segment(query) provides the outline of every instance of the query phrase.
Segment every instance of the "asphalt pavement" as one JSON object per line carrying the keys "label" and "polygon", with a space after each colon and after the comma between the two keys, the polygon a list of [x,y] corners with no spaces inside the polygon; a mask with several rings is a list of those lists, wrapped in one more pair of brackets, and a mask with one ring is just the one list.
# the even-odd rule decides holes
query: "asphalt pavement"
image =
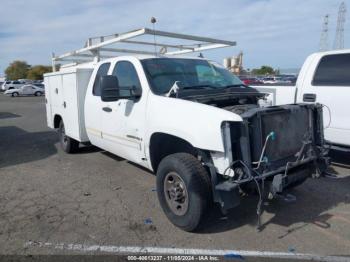
{"label": "asphalt pavement", "polygon": [[305,183],[289,192],[295,196],[297,200],[291,204],[279,199],[267,203],[262,218],[263,228],[259,233],[256,229],[256,212],[257,196],[250,196],[243,200],[240,206],[232,210],[225,217],[215,205],[209,211],[201,230],[195,233],[187,233],[175,227],[167,220],[158,203],[155,188],[155,176],[150,172],[125,160],[94,147],[85,147],[75,154],[69,155],[60,150],[56,132],[46,127],[45,101],[43,97],[25,97],[11,98],[0,95],[0,254],[41,254],[84,253],[88,250],[55,248],[59,245],[79,244],[87,246],[108,246],[112,247],[129,246],[137,247],[196,248],[210,250],[217,249],[310,253],[324,255],[350,255],[350,156],[332,151],[332,155],[338,164],[331,167],[338,174],[337,178],[308,179]]}

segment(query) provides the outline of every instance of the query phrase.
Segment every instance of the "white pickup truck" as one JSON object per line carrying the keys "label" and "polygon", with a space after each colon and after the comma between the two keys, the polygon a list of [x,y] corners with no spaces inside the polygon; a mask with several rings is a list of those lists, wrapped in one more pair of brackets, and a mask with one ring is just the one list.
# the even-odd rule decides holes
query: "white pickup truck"
{"label": "white pickup truck", "polygon": [[299,75],[295,86],[253,86],[260,91],[269,94],[267,98],[272,105],[279,105],[295,103],[319,103],[324,105],[323,114],[325,129],[325,139],[331,144],[334,149],[346,151],[350,152],[350,72],[350,50],[341,50],[339,51],[330,51],[311,54],[306,60],[303,65]]}
{"label": "white pickup truck", "polygon": [[[93,61],[63,66],[59,71],[45,74],[47,122],[49,127],[57,129],[63,150],[69,153],[77,151],[80,143],[89,143],[143,166],[156,173],[157,192],[160,204],[169,220],[183,230],[192,231],[198,228],[210,202],[219,203],[223,211],[238,205],[243,192],[258,192],[260,196],[258,211],[260,215],[262,197],[268,193],[271,197],[287,188],[300,184],[317,171],[321,172],[328,165],[323,139],[322,106],[315,104],[299,104],[269,107],[262,107],[266,95],[244,85],[239,79],[217,63],[201,58],[180,57],[175,55],[231,45],[235,42],[141,29],[90,45],[82,49],[54,58],[54,62],[93,56]],[[102,59],[102,50],[136,53],[141,51],[111,48],[107,49],[104,45],[120,42],[140,42],[128,39],[131,33],[134,38],[135,32],[171,38],[202,41],[194,47],[162,43],[161,54],[136,54]],[[179,51],[169,51],[176,47]]]}

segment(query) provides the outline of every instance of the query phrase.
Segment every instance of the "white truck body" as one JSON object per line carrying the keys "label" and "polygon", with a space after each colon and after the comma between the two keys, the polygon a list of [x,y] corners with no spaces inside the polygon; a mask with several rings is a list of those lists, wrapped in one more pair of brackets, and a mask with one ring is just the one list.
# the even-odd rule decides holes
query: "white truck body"
{"label": "white truck body", "polygon": [[47,120],[49,128],[54,128],[54,115],[61,115],[67,123],[67,135],[68,135],[78,141],[83,142],[88,142],[89,140],[86,132],[84,118],[84,107],[86,88],[90,80],[93,69],[93,64],[85,64],[74,67],[70,67],[61,69],[60,72],[56,72],[45,74],[45,78],[44,82],[45,84],[46,104]]}
{"label": "white truck body", "polygon": [[[180,57],[174,55],[226,46],[233,46],[235,42],[143,29],[116,36],[93,46],[89,40],[87,47],[53,58],[53,70],[56,62],[78,57],[79,60],[93,57],[94,61],[62,67],[58,72],[45,74],[46,104],[48,126],[57,129],[62,149],[69,153],[78,150],[79,142],[87,142],[142,166],[156,173],[158,198],[165,213],[171,222],[184,230],[193,231],[198,227],[208,202],[213,201],[220,204],[222,209],[226,210],[239,204],[240,190],[248,190],[252,187],[261,192],[261,180],[271,184],[271,194],[274,195],[287,187],[295,186],[306,180],[319,165],[318,170],[322,170],[327,163],[323,146],[322,109],[319,105],[287,105],[279,107],[263,107],[265,94],[244,85],[239,79],[217,63],[202,58]],[[153,44],[128,39],[147,34],[205,42],[193,44],[194,48],[187,45],[162,44],[163,54],[150,55],[149,52],[104,47],[119,41],[147,45]],[[107,58],[101,51],[115,51],[139,54]],[[259,216],[262,199],[262,195],[258,205]],[[172,51],[166,49],[175,48],[180,50]]]}
{"label": "white truck body", "polygon": [[[140,61],[141,60],[153,57],[144,55],[136,56],[123,56],[96,63],[92,63],[64,68],[57,72],[45,74],[45,84],[47,119],[49,128],[57,128],[58,122],[55,126],[55,116],[61,116],[65,121],[65,131],[68,136],[80,142],[88,142],[101,148],[153,170],[149,150],[149,142],[153,133],[164,133],[178,137],[186,141],[190,141],[194,147],[213,151],[215,156],[214,161],[219,173],[223,173],[228,164],[228,159],[223,156],[224,149],[221,132],[221,123],[225,121],[243,121],[240,116],[219,108],[174,98],[156,95],[150,91],[150,87]],[[136,103],[128,99],[121,99],[117,102],[102,102],[100,96],[85,95],[92,92],[95,78],[99,67],[103,64],[110,63],[108,74],[112,74],[116,64],[121,61],[129,61],[135,68],[141,83],[142,91],[142,98]],[[103,112],[104,107],[112,108],[112,112]],[[200,114],[205,114],[206,118],[197,118]],[[207,129],[208,122],[211,123],[212,129]],[[163,121],[171,117],[171,121]]]}
{"label": "white truck body", "polygon": [[324,131],[326,140],[337,148],[347,149],[350,145],[350,118],[349,114],[350,110],[350,50],[341,50],[339,51],[330,51],[311,54],[306,60],[303,65],[299,75],[295,86],[253,86],[258,90],[269,94],[268,99],[271,105],[279,105],[295,103],[319,103],[324,105],[323,116],[325,129]]}

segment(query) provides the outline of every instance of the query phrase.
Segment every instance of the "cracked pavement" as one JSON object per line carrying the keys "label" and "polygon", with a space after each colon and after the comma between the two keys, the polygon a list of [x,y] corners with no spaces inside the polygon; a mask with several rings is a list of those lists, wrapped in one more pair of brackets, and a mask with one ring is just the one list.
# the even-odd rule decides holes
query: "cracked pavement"
{"label": "cracked pavement", "polygon": [[84,147],[78,154],[67,155],[60,149],[55,131],[47,129],[44,97],[27,97],[11,98],[0,95],[0,254],[61,254],[68,251],[24,245],[29,241],[60,243],[101,245],[146,246],[200,248],[213,249],[262,250],[288,252],[291,248],[297,252],[312,253],[327,255],[350,255],[350,180],[349,157],[336,152],[332,154],[343,166],[334,166],[334,171],[339,174],[339,179],[309,179],[306,183],[290,192],[298,198],[295,203],[286,204],[279,200],[274,200],[268,204],[262,217],[263,229],[260,233],[256,231],[256,209],[257,198],[253,196],[246,198],[239,207],[234,209],[226,216],[222,216],[217,208],[213,208],[208,214],[202,230],[197,233],[189,233],[181,231],[168,222],[158,203],[155,190],[155,178],[153,174],[125,160],[93,147]]}

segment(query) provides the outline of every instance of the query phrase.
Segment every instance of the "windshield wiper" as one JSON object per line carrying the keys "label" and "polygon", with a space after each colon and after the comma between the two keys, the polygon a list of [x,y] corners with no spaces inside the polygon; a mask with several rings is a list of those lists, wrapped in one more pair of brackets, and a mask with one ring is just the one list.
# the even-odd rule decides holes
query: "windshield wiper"
{"label": "windshield wiper", "polygon": [[225,86],[225,88],[240,87],[248,87],[248,86],[242,83],[243,84],[237,84],[229,85]]}
{"label": "windshield wiper", "polygon": [[174,85],[171,87],[169,91],[165,93],[165,96],[169,97],[170,95],[175,94],[177,96],[179,90],[184,90],[189,89],[193,90],[198,89],[205,89],[209,88],[212,89],[216,89],[216,87],[209,85],[202,85],[190,86],[180,87],[178,84],[181,82],[179,81],[175,81]]}

